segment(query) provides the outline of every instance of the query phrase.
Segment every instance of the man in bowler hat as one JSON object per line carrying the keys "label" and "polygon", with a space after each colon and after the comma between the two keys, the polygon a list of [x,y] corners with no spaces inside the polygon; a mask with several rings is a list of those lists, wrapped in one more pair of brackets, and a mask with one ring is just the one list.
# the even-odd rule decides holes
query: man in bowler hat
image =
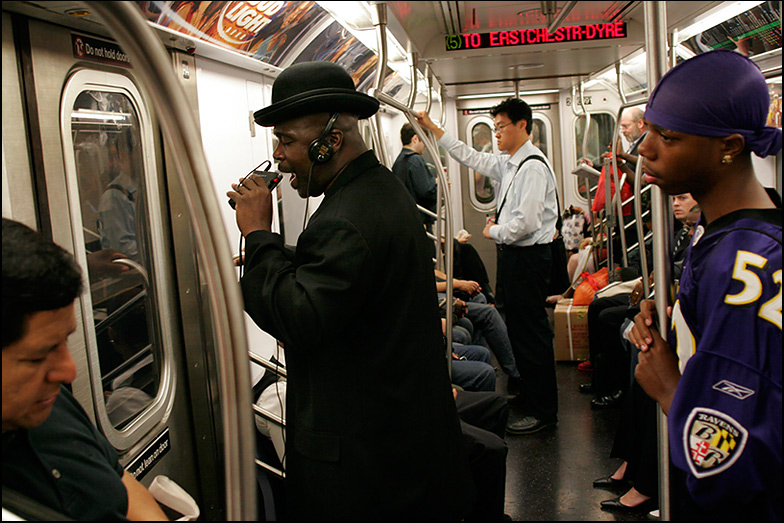
{"label": "man in bowler hat", "polygon": [[462,519],[470,499],[467,464],[461,454],[461,432],[449,380],[441,332],[433,271],[421,218],[407,191],[365,146],[358,129],[358,120],[375,114],[380,103],[375,99],[357,91],[349,74],[337,64],[323,62],[298,63],[284,70],[273,83],[271,105],[254,113],[256,124],[272,128],[279,141],[273,155],[280,171],[291,174],[290,182],[302,198],[324,194],[324,199],[299,238],[295,252],[287,252],[282,236],[271,232],[272,198],[262,179],[255,175],[237,184],[226,194],[236,202],[237,224],[246,241],[246,271],[241,281],[246,310],[259,326],[285,344],[288,375],[286,450],[286,517],[290,519],[440,519]]}

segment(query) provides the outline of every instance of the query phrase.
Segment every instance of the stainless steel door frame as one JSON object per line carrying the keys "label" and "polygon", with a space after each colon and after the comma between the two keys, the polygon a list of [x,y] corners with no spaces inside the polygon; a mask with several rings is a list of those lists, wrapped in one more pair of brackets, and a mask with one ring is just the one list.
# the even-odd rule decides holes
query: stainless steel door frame
{"label": "stainless steel door frame", "polygon": [[[76,59],[72,54],[71,29],[62,26],[21,17],[29,29],[30,49],[25,51],[30,57],[32,86],[28,86],[26,104],[33,104],[40,130],[39,136],[29,138],[30,142],[40,140],[40,168],[33,174],[33,178],[43,180],[47,189],[45,200],[38,202],[38,206],[47,208],[45,215],[52,217],[45,227],[50,229],[54,241],[76,254],[79,248],[71,226],[72,213],[78,212],[68,198],[68,185],[66,181],[66,160],[60,126],[61,98],[66,80],[73,71],[82,68],[118,73],[129,79],[134,78],[134,71],[125,68],[89,63]],[[176,390],[174,398],[169,398],[164,416],[150,426],[144,436],[128,448],[121,451],[121,463],[127,465],[160,434],[169,428],[169,452],[158,461],[143,482],[148,483],[156,474],[165,474],[170,476],[198,499],[196,464],[194,458],[192,424],[187,396]],[[81,311],[85,305],[80,303],[77,321],[80,327],[69,342],[78,370],[77,378],[73,385],[74,394],[95,422],[101,423],[96,410],[90,379],[91,370],[87,355],[88,338]],[[153,130],[152,147],[157,148],[154,181],[161,185],[160,152],[160,135]],[[181,327],[178,321],[171,321],[173,340],[181,339]],[[184,368],[180,357],[176,356],[171,372],[182,375]],[[169,230],[168,219],[159,225],[164,235]],[[164,281],[173,282],[172,274],[161,274]],[[164,249],[162,260],[168,255],[168,249]],[[179,355],[182,349],[174,349],[175,354]],[[151,128],[156,129],[154,121]]]}

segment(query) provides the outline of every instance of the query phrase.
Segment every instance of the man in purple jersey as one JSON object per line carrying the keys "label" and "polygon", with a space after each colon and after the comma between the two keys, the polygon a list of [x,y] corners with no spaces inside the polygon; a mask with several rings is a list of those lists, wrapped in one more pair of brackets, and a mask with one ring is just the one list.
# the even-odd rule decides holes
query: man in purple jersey
{"label": "man in purple jersey", "polygon": [[[700,205],[702,215],[685,261],[677,300],[673,308],[669,344],[662,339],[654,325],[653,302],[644,302],[629,337],[642,351],[634,376],[668,416],[672,468],[672,511],[674,519],[782,519],[782,405],[781,401],[782,349],[781,281],[782,277],[782,218],[778,194],[761,186],[752,168],[751,153],[764,157],[781,150],[781,130],[765,126],[769,103],[768,87],[758,67],[748,58],[730,51],[709,51],[684,62],[667,73],[654,90],[645,113],[650,133],[639,148],[646,180],[671,194],[690,192]],[[722,78],[721,82],[705,83],[704,78]]]}

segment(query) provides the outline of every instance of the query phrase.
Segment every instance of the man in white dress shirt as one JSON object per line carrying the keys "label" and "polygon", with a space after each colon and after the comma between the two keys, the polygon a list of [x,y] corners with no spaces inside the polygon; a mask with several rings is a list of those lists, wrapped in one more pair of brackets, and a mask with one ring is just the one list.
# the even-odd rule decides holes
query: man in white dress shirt
{"label": "man in white dress shirt", "polygon": [[496,242],[498,249],[498,286],[502,285],[507,325],[518,369],[521,375],[519,402],[524,417],[506,427],[508,432],[514,434],[531,434],[556,423],[558,403],[552,333],[545,308],[552,263],[551,244],[556,233],[558,210],[555,179],[552,168],[542,152],[531,142],[532,112],[528,104],[519,99],[509,98],[491,110],[498,147],[503,153],[499,155],[479,152],[444,132],[423,112],[417,122],[433,132],[442,147],[460,163],[500,182],[496,217],[488,219],[482,235]]}

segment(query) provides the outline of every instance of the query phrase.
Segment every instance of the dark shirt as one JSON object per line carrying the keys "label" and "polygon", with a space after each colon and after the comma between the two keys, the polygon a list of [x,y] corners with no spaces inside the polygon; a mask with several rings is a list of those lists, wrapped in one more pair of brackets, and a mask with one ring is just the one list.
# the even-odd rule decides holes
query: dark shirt
{"label": "dark shirt", "polygon": [[62,387],[48,419],[41,425],[30,430],[18,429],[3,433],[2,474],[3,486],[14,490],[74,519],[81,520],[125,520],[128,508],[127,490],[121,480],[123,470],[115,450],[91,422],[81,406],[66,388]]}
{"label": "dark shirt", "polygon": [[[436,210],[437,186],[435,179],[430,173],[421,154],[404,147],[393,165],[392,170],[396,177],[402,181],[417,204],[433,212]],[[424,223],[432,223],[435,219],[422,213]]]}

